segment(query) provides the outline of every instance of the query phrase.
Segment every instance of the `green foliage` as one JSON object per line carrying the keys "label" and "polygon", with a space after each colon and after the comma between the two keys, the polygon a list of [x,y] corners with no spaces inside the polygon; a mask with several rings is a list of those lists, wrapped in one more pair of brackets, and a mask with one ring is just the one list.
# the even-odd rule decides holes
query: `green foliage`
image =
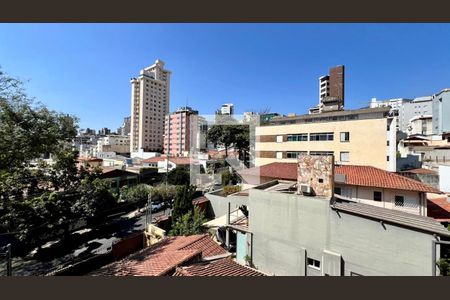
{"label": "green foliage", "polygon": [[151,187],[149,185],[145,184],[138,184],[138,185],[131,187],[122,187],[120,191],[120,196],[121,200],[133,203],[146,203],[148,199],[148,195],[149,195],[151,191]]}
{"label": "green foliage", "polygon": [[224,125],[213,125],[208,131],[207,135],[207,139],[215,145],[222,144],[225,148],[226,156],[228,156],[228,148],[232,145],[234,145],[242,157],[246,158],[246,154],[249,150],[249,129],[248,125],[227,123],[225,121]]}
{"label": "green foliage", "polygon": [[241,191],[241,186],[234,186],[228,185],[230,186],[224,186],[223,190],[222,191],[222,196],[227,196],[234,193]]}
{"label": "green foliage", "polygon": [[172,236],[187,236],[191,235],[204,233],[205,229],[203,225],[206,221],[204,214],[199,207],[195,207],[193,210],[188,212],[177,219],[175,223],[172,227],[172,230],[168,233]]}
{"label": "green foliage", "polygon": [[237,184],[239,180],[237,175],[233,172],[232,174],[228,169],[221,173],[222,186],[233,185]]}
{"label": "green foliage", "polygon": [[450,272],[450,258],[440,258],[436,263],[440,271],[440,275],[443,276],[449,276]]}
{"label": "green foliage", "polygon": [[151,188],[151,192],[152,200],[153,202],[158,203],[162,202],[163,203],[167,203],[173,199],[175,198],[176,192],[176,186],[172,185],[169,185],[161,184],[159,185]]}
{"label": "green foliage", "polygon": [[196,186],[190,185],[185,185],[183,186],[177,186],[176,191],[172,213],[172,220],[177,220],[183,215],[193,210],[194,206],[191,201],[194,199],[194,195],[196,191]]}
{"label": "green foliage", "polygon": [[168,183],[172,185],[186,185],[190,183],[190,177],[189,170],[185,167],[176,167],[175,169],[171,170],[168,174]]}
{"label": "green foliage", "polygon": [[[100,168],[88,173],[85,169],[77,170],[76,165],[77,152],[73,150],[71,144],[77,132],[77,117],[52,111],[27,96],[20,81],[7,75],[0,70],[0,232],[12,232],[19,239],[29,244],[38,243],[47,236],[57,235],[62,233],[67,236],[71,225],[80,219],[95,221],[102,217],[107,210],[116,204],[114,196],[110,193],[108,184],[99,178],[101,172]],[[54,162],[51,166],[40,158],[51,154]]]}

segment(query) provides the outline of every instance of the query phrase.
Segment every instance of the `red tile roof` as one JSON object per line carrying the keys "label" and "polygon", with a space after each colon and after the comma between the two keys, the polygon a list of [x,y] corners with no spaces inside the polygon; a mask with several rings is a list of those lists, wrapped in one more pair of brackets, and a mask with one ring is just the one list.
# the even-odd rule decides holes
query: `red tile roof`
{"label": "red tile roof", "polygon": [[428,197],[427,200],[427,216],[435,219],[441,222],[445,221],[449,222],[450,220],[450,202],[449,202],[447,197],[445,196],[441,196],[443,197]]}
{"label": "red tile roof", "polygon": [[212,256],[225,254],[228,253],[207,235],[180,236],[167,238],[156,244],[131,255],[123,259],[105,266],[91,273],[90,275],[99,276],[159,276],[166,275],[180,265],[194,259],[208,256]]}
{"label": "red tile roof", "polygon": [[400,173],[405,173],[422,174],[426,174],[437,175],[438,173],[436,171],[428,169],[422,168],[416,168],[418,169],[415,169],[405,170]]}
{"label": "red tile roof", "polygon": [[157,156],[159,157],[154,157],[148,158],[143,160],[143,162],[148,163],[155,163],[160,161],[164,161],[166,158],[167,157]]}
{"label": "red tile roof", "polygon": [[201,204],[209,201],[210,200],[205,197],[205,196],[202,196],[198,197],[192,200],[192,203],[195,205]]}
{"label": "red tile roof", "polygon": [[196,263],[192,265],[182,267],[178,267],[176,271],[173,276],[266,276],[266,275],[258,271],[245,266],[239,264],[229,258],[223,258],[221,259],[205,262]]}
{"label": "red tile roof", "polygon": [[[440,191],[430,185],[402,176],[398,174],[370,166],[344,165],[337,165],[335,168],[335,173],[345,175],[345,184],[359,186],[363,186],[404,190],[409,190],[421,192],[440,193]],[[290,180],[297,180],[297,163],[281,163],[276,162],[265,165],[244,170],[237,172],[245,178],[245,176],[257,176],[275,179]]]}

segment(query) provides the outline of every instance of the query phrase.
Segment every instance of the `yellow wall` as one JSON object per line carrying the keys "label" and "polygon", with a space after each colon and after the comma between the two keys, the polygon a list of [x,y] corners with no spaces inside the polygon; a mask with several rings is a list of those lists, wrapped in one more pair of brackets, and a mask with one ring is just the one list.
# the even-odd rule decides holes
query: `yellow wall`
{"label": "yellow wall", "polygon": [[[341,151],[349,152],[349,162],[341,164],[366,165],[377,167],[386,170],[390,167],[387,158],[389,154],[387,143],[388,138],[387,129],[387,119],[367,119],[346,121],[300,124],[265,126],[256,127],[255,132],[255,136],[270,135],[277,135],[307,133],[334,132],[334,141],[318,141],[284,142],[280,143],[272,142],[257,142],[255,145],[255,151],[334,151],[335,161],[339,164]],[[262,165],[274,162],[295,162],[297,159],[287,159],[263,158],[256,156],[255,161],[256,166]],[[350,142],[344,142],[340,141],[340,132],[350,132]]]}

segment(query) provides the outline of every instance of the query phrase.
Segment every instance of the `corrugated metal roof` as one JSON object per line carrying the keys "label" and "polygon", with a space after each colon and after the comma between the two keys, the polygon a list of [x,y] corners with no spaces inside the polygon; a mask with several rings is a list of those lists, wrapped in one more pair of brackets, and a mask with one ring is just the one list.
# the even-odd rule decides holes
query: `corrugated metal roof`
{"label": "corrugated metal roof", "polygon": [[331,208],[337,210],[383,221],[394,224],[416,229],[419,231],[423,231],[436,234],[442,236],[450,237],[450,231],[445,228],[441,223],[431,218],[412,214],[400,211],[365,204],[352,202],[343,202],[334,200],[331,203]]}

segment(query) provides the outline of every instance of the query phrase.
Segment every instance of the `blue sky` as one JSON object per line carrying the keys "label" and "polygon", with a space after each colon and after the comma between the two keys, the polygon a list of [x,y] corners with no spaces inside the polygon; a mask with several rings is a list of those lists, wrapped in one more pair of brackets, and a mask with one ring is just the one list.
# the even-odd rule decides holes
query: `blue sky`
{"label": "blue sky", "polygon": [[204,114],[210,114],[224,102],[234,102],[237,113],[270,107],[272,111],[286,114],[290,112],[303,113],[318,102],[318,77],[328,73],[329,67],[341,64],[346,65],[346,108],[357,108],[366,105],[373,96],[380,99],[400,97],[409,98],[433,94],[450,85],[450,24],[0,24],[0,67],[9,74],[29,81],[26,86],[29,93],[53,109],[77,115],[80,119],[80,128],[95,128],[108,127],[115,130],[122,122],[123,117],[130,115],[130,78],[137,75],[142,68],[152,64],[158,58],[166,62],[166,67],[172,71],[171,84],[171,111],[187,103]]}

